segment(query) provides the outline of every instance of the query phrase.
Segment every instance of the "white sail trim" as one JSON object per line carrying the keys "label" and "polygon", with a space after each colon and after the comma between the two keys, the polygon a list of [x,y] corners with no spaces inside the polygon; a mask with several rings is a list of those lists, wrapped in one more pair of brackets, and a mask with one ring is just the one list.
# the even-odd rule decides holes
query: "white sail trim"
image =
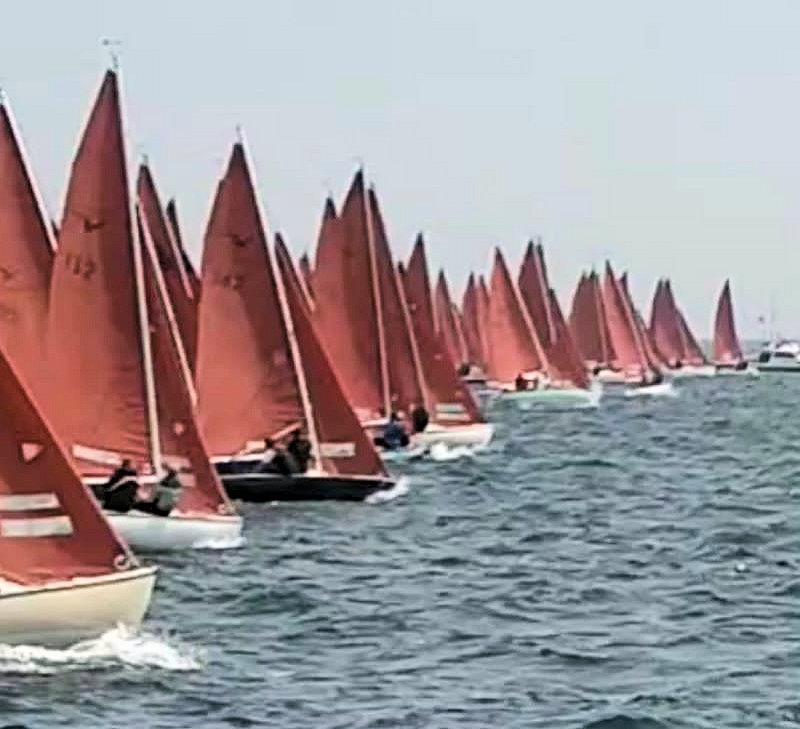
{"label": "white sail trim", "polygon": [[87,461],[103,465],[112,466],[117,466],[121,465],[123,459],[122,455],[116,452],[101,449],[82,445],[75,443],[72,447],[72,453],[74,457]]}
{"label": "white sail trim", "polygon": [[0,536],[8,538],[35,538],[51,536],[68,536],[73,534],[73,525],[69,516],[63,516],[31,518],[27,519],[6,519],[0,520]]}
{"label": "white sail trim", "polygon": [[36,494],[12,495],[4,495],[0,496],[0,511],[12,512],[17,511],[30,511],[55,509],[59,508],[60,504],[58,497],[53,493],[34,493]]}
{"label": "white sail trim", "polygon": [[351,458],[355,456],[356,450],[354,442],[322,442],[320,445],[320,455],[324,458]]}

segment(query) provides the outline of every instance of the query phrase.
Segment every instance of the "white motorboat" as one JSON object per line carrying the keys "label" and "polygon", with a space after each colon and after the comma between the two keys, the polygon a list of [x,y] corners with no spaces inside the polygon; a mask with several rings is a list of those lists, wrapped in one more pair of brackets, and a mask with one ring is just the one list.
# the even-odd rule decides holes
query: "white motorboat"
{"label": "white motorboat", "polygon": [[800,372],[800,342],[793,340],[782,340],[768,345],[761,351],[756,363],[757,368],[762,372]]}

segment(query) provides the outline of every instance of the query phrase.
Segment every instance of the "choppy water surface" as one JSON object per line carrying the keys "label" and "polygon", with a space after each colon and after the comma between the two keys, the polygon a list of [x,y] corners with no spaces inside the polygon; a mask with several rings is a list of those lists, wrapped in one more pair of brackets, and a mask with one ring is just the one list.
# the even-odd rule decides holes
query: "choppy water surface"
{"label": "choppy water surface", "polygon": [[409,466],[410,492],[402,498],[381,505],[246,506],[247,544],[242,549],[161,556],[162,574],[144,637],[108,636],[103,643],[66,652],[0,650],[0,724],[32,727],[521,727],[566,727],[604,729],[680,727],[796,727],[800,725],[800,530],[800,375],[682,382],[679,398],[637,402],[610,395],[598,411],[502,416],[495,446],[473,458]]}

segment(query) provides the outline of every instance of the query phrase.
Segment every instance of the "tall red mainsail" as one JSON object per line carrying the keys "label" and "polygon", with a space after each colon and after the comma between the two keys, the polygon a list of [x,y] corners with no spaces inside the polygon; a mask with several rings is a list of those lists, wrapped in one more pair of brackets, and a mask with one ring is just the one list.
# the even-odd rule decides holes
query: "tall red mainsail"
{"label": "tall red mainsail", "polygon": [[177,239],[168,226],[149,166],[145,163],[140,165],[137,183],[137,195],[141,211],[147,221],[147,228],[158,256],[160,268],[163,273],[168,295],[173,308],[181,338],[190,364],[194,366],[196,354],[197,302],[191,281],[184,266],[181,250]]}
{"label": "tall red mainsail", "polygon": [[202,292],[199,309],[196,377],[199,419],[208,448],[213,455],[233,455],[245,449],[250,441],[265,440],[303,423],[304,415],[294,368],[289,352],[264,230],[242,144],[234,144],[224,181],[219,187],[205,236],[202,269]]}
{"label": "tall red mainsail", "polygon": [[663,355],[667,364],[672,368],[684,360],[684,354],[676,313],[676,307],[669,283],[664,279],[660,279],[657,284],[651,308],[650,331],[655,344]]}
{"label": "tall red mainsail", "polygon": [[440,270],[437,279],[434,307],[436,326],[438,332],[442,337],[450,359],[458,366],[468,360],[468,355],[459,324],[456,320],[455,308],[450,295],[449,288],[444,271]]}
{"label": "tall red mainsail", "polygon": [[60,435],[78,460],[83,475],[107,473],[123,456],[133,458],[140,468],[152,468],[151,453],[153,444],[148,427],[148,402],[152,410],[152,390],[145,383],[143,340],[132,333],[142,332],[142,311],[136,290],[135,255],[117,78],[113,71],[107,71],[73,162],[51,281],[47,342],[50,377],[46,384],[47,410]]}
{"label": "tall red mainsail", "polygon": [[166,220],[173,238],[179,248],[185,274],[189,281],[194,297],[195,302],[199,302],[200,292],[200,280],[193,265],[184,245],[178,218],[176,202],[173,198],[168,201],[165,211]]}
{"label": "tall red mainsail", "polygon": [[574,295],[569,320],[570,329],[577,347],[587,367],[591,369],[598,367],[610,367],[615,365],[615,356],[610,340],[601,290],[597,274],[593,271],[588,275],[582,275]]}
{"label": "tall red mainsail", "polygon": [[427,390],[425,403],[434,421],[444,424],[456,422],[482,422],[481,416],[469,390],[460,380],[440,336],[435,329],[430,283],[423,237],[419,235],[416,241],[406,270],[401,269],[401,276],[419,350]]}
{"label": "tall red mainsail", "polygon": [[117,572],[133,562],[133,557],[113,532],[93,499],[83,485],[70,460],[9,361],[0,348],[0,400],[3,416],[0,420],[0,578],[24,585],[38,585],[52,581],[95,576]]}
{"label": "tall red mainsail", "polygon": [[380,292],[375,273],[373,235],[362,171],[358,171],[353,181],[338,218],[330,214],[327,204],[320,232],[315,264],[314,283],[315,298],[314,323],[346,394],[361,420],[365,420],[391,408],[383,324],[380,313]]}
{"label": "tall red mainsail", "polygon": [[617,365],[629,376],[642,377],[649,369],[645,360],[645,356],[633,313],[611,267],[607,261],[602,293],[604,308],[607,320],[610,339],[615,351]]}
{"label": "tall red mainsail", "polygon": [[543,248],[541,244],[536,245],[530,240],[525,252],[518,277],[518,287],[522,298],[543,348],[547,350],[555,340],[553,316],[550,309],[549,288],[544,259]]}
{"label": "tall red mainsail", "polygon": [[588,389],[591,384],[587,369],[575,344],[571,333],[564,319],[561,308],[554,290],[551,287],[548,291],[549,303],[548,307],[552,323],[552,340],[547,350],[547,357],[554,375],[559,382],[571,384],[579,388]]}
{"label": "tall red mainsail", "polygon": [[462,320],[469,362],[486,370],[487,351],[486,336],[484,326],[484,318],[481,313],[481,306],[479,290],[474,273],[470,273],[462,300]]}
{"label": "tall red mainsail", "polygon": [[31,171],[28,167],[21,141],[18,137],[11,110],[0,93],[0,345],[29,385],[35,386],[40,376],[44,353],[49,288],[55,243],[48,221],[41,206]]}
{"label": "tall red mainsail", "polygon": [[736,331],[730,286],[730,282],[726,280],[720,295],[716,312],[714,326],[713,357],[715,363],[727,365],[734,365],[744,361],[744,357]]}
{"label": "tall red mainsail", "polygon": [[313,272],[310,259],[307,253],[304,253],[299,259],[300,279],[300,283],[303,288],[303,292],[309,303],[313,306],[314,295],[313,292]]}
{"label": "tall red mainsail", "polygon": [[488,324],[488,334],[490,353],[490,370],[492,377],[500,382],[507,383],[513,382],[518,374],[533,371],[541,371],[550,373],[546,358],[533,327],[512,281],[504,259],[500,250],[496,249],[490,284]]}

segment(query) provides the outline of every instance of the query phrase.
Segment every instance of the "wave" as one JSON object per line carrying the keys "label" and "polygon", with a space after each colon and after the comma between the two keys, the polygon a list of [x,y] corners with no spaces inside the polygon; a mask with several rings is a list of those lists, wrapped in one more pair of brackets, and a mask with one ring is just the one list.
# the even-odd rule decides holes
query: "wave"
{"label": "wave", "polygon": [[399,497],[408,494],[410,479],[406,476],[402,476],[397,481],[393,487],[389,489],[377,491],[369,495],[365,499],[365,503],[372,504],[377,504],[389,502]]}
{"label": "wave", "polygon": [[447,462],[457,460],[466,457],[474,457],[476,449],[465,446],[449,446],[444,443],[435,443],[430,447],[428,455],[430,459],[436,462]]}
{"label": "wave", "polygon": [[124,626],[119,626],[94,639],[80,642],[64,649],[55,649],[32,645],[13,645],[0,644],[0,674],[33,674],[48,675],[70,671],[98,669],[114,665],[121,665],[137,668],[157,668],[169,671],[195,671],[203,669],[200,650],[172,645],[162,636],[134,631]]}
{"label": "wave", "polygon": [[243,547],[246,543],[246,537],[241,536],[215,539],[208,539],[197,542],[193,545],[192,549],[222,550],[237,549]]}

